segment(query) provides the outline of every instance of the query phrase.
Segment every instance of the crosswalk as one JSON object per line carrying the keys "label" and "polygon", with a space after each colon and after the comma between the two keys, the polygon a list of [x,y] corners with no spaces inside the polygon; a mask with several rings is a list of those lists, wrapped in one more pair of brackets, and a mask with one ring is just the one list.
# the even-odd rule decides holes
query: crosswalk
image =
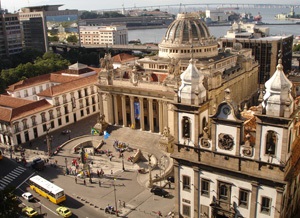
{"label": "crosswalk", "polygon": [[21,166],[19,166],[16,168],[8,174],[2,178],[1,177],[0,184],[0,190],[4,190],[8,184],[9,184],[18,177],[25,171],[26,171],[26,168]]}

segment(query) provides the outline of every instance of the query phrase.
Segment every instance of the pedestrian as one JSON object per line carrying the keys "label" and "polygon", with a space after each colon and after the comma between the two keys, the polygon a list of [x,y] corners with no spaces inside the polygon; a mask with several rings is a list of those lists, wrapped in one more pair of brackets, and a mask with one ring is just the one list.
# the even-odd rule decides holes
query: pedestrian
{"label": "pedestrian", "polygon": [[169,188],[170,190],[171,188],[171,182],[168,182]]}
{"label": "pedestrian", "polygon": [[119,206],[120,208],[122,205],[121,200],[118,200]]}
{"label": "pedestrian", "polygon": [[99,187],[101,187],[101,181],[99,179]]}
{"label": "pedestrian", "polygon": [[86,187],[86,182],[84,178],[84,184]]}
{"label": "pedestrian", "polygon": [[97,176],[100,177],[100,173],[98,169],[97,172]]}
{"label": "pedestrian", "polygon": [[110,154],[109,157],[110,161],[112,161],[112,154]]}
{"label": "pedestrian", "polygon": [[126,204],[125,206],[125,201],[123,201],[123,208],[125,208]]}
{"label": "pedestrian", "polygon": [[77,177],[75,177],[75,182],[77,185]]}
{"label": "pedestrian", "polygon": [[113,175],[113,170],[111,170],[111,175]]}
{"label": "pedestrian", "polygon": [[55,160],[55,164],[57,165],[57,160]]}

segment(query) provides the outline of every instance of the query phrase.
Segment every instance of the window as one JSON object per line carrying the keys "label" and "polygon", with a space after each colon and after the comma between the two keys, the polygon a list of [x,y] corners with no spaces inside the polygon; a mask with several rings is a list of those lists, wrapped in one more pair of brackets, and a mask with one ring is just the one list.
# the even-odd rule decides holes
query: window
{"label": "window", "polygon": [[68,106],[66,106],[68,105],[64,106],[64,113],[66,114],[70,113],[68,111]]}
{"label": "window", "polygon": [[261,213],[265,213],[268,214],[270,213],[271,205],[271,199],[267,197],[262,197],[261,202]]}
{"label": "window", "polygon": [[81,91],[79,89],[78,94],[78,98],[82,98]]}
{"label": "window", "polygon": [[82,110],[79,112],[81,113],[81,117],[85,116],[84,115],[84,111]]}
{"label": "window", "polygon": [[89,106],[89,99],[87,98],[85,99],[86,103],[86,106]]}
{"label": "window", "polygon": [[55,106],[58,106],[59,105],[59,101],[58,97],[55,97]]}
{"label": "window", "polygon": [[69,121],[69,116],[67,116],[65,118],[67,124]]}
{"label": "window", "polygon": [[39,92],[42,92],[43,91],[43,87],[41,86],[39,86]]}
{"label": "window", "polygon": [[57,113],[57,117],[60,117],[61,115],[61,113],[60,108],[56,108]]}
{"label": "window", "polygon": [[228,190],[227,186],[222,184],[221,186],[220,184],[220,199],[227,200],[228,198]]}
{"label": "window", "polygon": [[15,132],[16,133],[20,131],[19,127],[19,123],[18,122],[14,124],[14,128]]}
{"label": "window", "polygon": [[55,128],[54,121],[51,121],[51,128],[54,129]]}
{"label": "window", "polygon": [[28,97],[28,91],[26,90],[24,90],[24,97]]}
{"label": "window", "polygon": [[183,176],[182,178],[183,186],[183,190],[190,190],[191,189],[190,184],[190,177],[188,176]]}
{"label": "window", "polygon": [[84,90],[85,97],[86,96],[88,96],[88,91],[86,87]]}
{"label": "window", "polygon": [[191,216],[191,209],[189,205],[187,205],[183,204],[182,207],[182,212],[184,216],[189,217]]}
{"label": "window", "polygon": [[188,117],[184,116],[182,120],[182,137],[185,138],[190,138],[190,121]]}
{"label": "window", "polygon": [[43,124],[43,131],[46,132],[47,130],[47,125],[45,124]]}
{"label": "window", "polygon": [[209,192],[210,194],[209,190],[210,188],[210,184],[209,180],[205,179],[201,179],[201,195],[203,195],[209,197]]}
{"label": "window", "polygon": [[49,113],[49,117],[50,119],[54,119],[53,112],[53,110],[50,110]]}
{"label": "window", "polygon": [[42,122],[46,122],[46,120],[45,113],[42,113],[41,116]]}
{"label": "window", "polygon": [[67,100],[66,95],[63,95],[63,103],[67,103]]}
{"label": "window", "polygon": [[275,155],[276,151],[277,140],[277,136],[276,132],[272,131],[268,131],[267,133],[266,140],[266,147],[265,154],[271,155]]}
{"label": "window", "polygon": [[241,189],[239,191],[239,206],[247,208],[248,206],[248,202],[249,192],[247,190]]}
{"label": "window", "polygon": [[26,129],[28,129],[27,120],[25,118],[23,121],[22,119],[23,127],[24,131]]}
{"label": "window", "polygon": [[60,117],[58,120],[58,125],[61,126],[62,125],[62,121]]}

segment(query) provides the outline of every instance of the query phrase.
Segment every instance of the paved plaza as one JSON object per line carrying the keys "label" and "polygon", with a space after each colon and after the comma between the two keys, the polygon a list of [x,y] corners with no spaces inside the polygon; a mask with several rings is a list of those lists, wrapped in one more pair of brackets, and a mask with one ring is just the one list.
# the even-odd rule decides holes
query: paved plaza
{"label": "paved plaza", "polygon": [[[25,149],[25,156],[29,167],[33,158],[40,157],[49,160],[47,169],[43,173],[47,174],[45,177],[54,181],[68,192],[72,193],[71,197],[89,206],[95,210],[99,209],[104,209],[107,203],[113,206],[117,205],[120,217],[157,217],[157,211],[161,211],[165,215],[174,210],[174,199],[164,199],[159,196],[155,196],[150,193],[149,184],[148,155],[152,154],[151,161],[159,165],[163,159],[164,168],[155,167],[151,172],[153,178],[160,177],[164,179],[153,185],[164,186],[172,194],[174,190],[173,183],[170,187],[166,180],[165,172],[172,167],[172,161],[169,154],[165,152],[157,145],[161,135],[133,129],[128,127],[124,128],[116,126],[111,126],[107,129],[110,135],[106,140],[101,136],[94,136],[90,135],[91,127],[95,124],[96,116],[93,116],[62,129],[50,133],[52,140],[52,150],[54,150],[59,146],[63,145],[63,148],[54,156],[49,159],[47,155],[47,148],[44,137],[37,139],[30,144],[24,145]],[[84,179],[77,176],[83,164],[80,164],[79,170],[75,174],[75,169],[72,165],[72,161],[81,155],[74,153],[74,148],[87,141],[92,141],[94,145],[100,144],[102,140],[106,143],[100,149],[106,151],[111,151],[113,156],[112,160],[105,154],[99,155],[95,155],[88,153],[87,157],[89,164],[92,177],[92,183],[90,183],[88,176]],[[122,152],[124,155],[123,160],[119,156],[120,153],[113,147],[115,140],[123,142],[134,150]],[[127,160],[136,153],[140,149],[143,157],[138,163],[133,163]],[[63,135],[61,132],[66,129],[71,129],[70,135]],[[97,189],[102,191],[102,197],[98,196],[93,192]],[[118,199],[112,197],[114,189],[117,190]],[[104,171],[104,175],[100,177],[96,173],[102,169]],[[144,169],[146,173],[138,173],[138,169]],[[12,158],[20,157],[18,153],[14,153]],[[67,167],[70,174],[64,175]],[[65,188],[67,182],[73,185]],[[1,144],[2,150],[8,148]],[[10,156],[9,152],[6,150],[6,156]],[[58,176],[53,176],[56,172]],[[56,165],[56,167],[49,167]]]}

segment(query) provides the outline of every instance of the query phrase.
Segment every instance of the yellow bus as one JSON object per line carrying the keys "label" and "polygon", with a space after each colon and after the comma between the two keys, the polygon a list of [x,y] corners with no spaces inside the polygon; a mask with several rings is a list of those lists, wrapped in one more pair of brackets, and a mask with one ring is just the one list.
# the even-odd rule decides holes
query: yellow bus
{"label": "yellow bus", "polygon": [[40,176],[36,175],[37,176],[32,177],[29,179],[30,187],[32,190],[36,192],[40,195],[46,198],[55,204],[59,204],[61,202],[66,200],[66,197],[63,189],[45,179]]}

